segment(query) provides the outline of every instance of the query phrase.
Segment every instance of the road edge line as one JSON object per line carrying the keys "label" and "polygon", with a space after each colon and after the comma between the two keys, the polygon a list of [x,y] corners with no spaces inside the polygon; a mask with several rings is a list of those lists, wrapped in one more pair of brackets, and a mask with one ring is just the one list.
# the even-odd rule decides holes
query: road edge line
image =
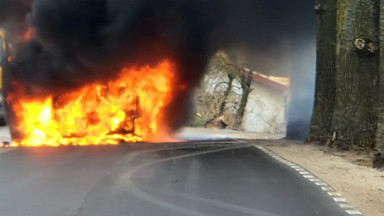
{"label": "road edge line", "polygon": [[267,154],[276,160],[285,165],[286,165],[300,174],[301,176],[314,184],[319,187],[330,196],[339,207],[343,209],[346,213],[350,215],[362,216],[364,215],[353,206],[348,203],[347,200],[332,187],[328,184],[322,180],[317,177],[308,170],[301,166],[284,158],[270,150],[262,146],[256,145],[252,145],[256,148]]}

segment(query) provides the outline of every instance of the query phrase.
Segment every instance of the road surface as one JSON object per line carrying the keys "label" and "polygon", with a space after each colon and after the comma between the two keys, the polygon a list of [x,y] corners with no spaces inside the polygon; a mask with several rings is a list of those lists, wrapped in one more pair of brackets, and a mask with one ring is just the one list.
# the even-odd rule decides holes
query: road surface
{"label": "road surface", "polygon": [[347,215],[327,194],[292,170],[251,145],[252,141],[206,141],[180,144],[134,144],[114,146],[64,147],[53,148],[46,147],[13,149],[0,152],[0,215],[9,216],[120,216],[124,215],[143,216],[180,216],[185,215],[198,216],[202,215],[239,216],[246,215],[269,216],[311,216],[315,215],[328,216]]}

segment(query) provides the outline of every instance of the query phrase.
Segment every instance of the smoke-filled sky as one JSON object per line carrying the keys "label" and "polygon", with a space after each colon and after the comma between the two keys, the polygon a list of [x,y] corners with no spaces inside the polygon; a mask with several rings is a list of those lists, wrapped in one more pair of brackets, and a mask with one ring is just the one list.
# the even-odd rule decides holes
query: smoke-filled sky
{"label": "smoke-filled sky", "polygon": [[[301,67],[297,64],[314,64],[304,57],[301,63],[299,59],[305,49],[309,53],[315,53],[310,43],[314,41],[315,24],[313,7],[315,0],[182,0],[14,0],[0,0],[0,25],[8,32],[9,40],[14,41],[27,31],[27,25],[33,28],[32,40],[19,44],[14,54],[15,62],[9,70],[13,78],[48,91],[65,91],[91,81],[110,78],[124,66],[131,64],[149,64],[158,62],[161,57],[166,56],[177,62],[179,69],[178,78],[192,87],[198,84],[210,56],[218,49],[227,49],[233,57],[243,65],[269,75],[290,75],[299,86],[313,78],[314,71],[307,71],[310,67]],[[177,107],[188,104],[186,99],[181,98],[172,106]],[[312,106],[312,100],[308,102]]]}
{"label": "smoke-filled sky", "polygon": [[25,18],[26,14],[30,11],[31,1],[32,0],[0,0],[0,26],[7,29],[9,33],[15,34],[19,34],[25,31],[26,27]]}

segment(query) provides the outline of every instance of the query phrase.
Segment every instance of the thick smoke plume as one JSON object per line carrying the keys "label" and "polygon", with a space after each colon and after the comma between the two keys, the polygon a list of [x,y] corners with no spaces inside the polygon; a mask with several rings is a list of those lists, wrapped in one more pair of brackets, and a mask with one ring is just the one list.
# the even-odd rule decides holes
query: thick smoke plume
{"label": "thick smoke plume", "polygon": [[[27,31],[27,27],[32,28],[32,39],[18,44],[11,63],[7,68],[6,80],[17,80],[30,86],[32,94],[58,93],[72,90],[89,82],[111,78],[124,66],[153,64],[167,57],[176,62],[179,73],[176,77],[188,85],[190,91],[199,83],[208,59],[218,48],[225,48],[240,42],[246,44],[251,49],[262,54],[265,50],[272,49],[283,40],[289,40],[292,47],[296,47],[304,38],[313,37],[313,21],[302,17],[312,14],[313,2],[304,0],[296,2],[281,0],[130,0],[0,0],[0,25],[7,30],[11,38],[17,38]],[[170,105],[169,109],[170,125],[175,127],[181,123],[187,110],[189,90]],[[9,84],[4,80],[5,91],[9,91]]]}
{"label": "thick smoke plume", "polygon": [[14,35],[22,34],[23,32],[27,27],[26,19],[26,15],[30,10],[32,0],[0,0],[0,27],[6,28],[7,29],[9,34]]}

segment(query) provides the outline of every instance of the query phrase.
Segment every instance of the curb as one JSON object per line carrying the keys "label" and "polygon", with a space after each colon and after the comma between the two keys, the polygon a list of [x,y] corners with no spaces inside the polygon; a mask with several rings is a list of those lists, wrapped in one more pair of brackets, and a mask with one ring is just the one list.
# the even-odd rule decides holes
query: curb
{"label": "curb", "polygon": [[278,161],[288,166],[298,172],[301,176],[314,184],[319,187],[329,195],[336,203],[339,206],[348,214],[351,215],[362,216],[363,214],[354,207],[348,203],[346,199],[333,188],[329,185],[321,180],[317,177],[304,168],[299,165],[287,160],[268,149],[262,146],[254,145],[252,145],[267,154]]}

